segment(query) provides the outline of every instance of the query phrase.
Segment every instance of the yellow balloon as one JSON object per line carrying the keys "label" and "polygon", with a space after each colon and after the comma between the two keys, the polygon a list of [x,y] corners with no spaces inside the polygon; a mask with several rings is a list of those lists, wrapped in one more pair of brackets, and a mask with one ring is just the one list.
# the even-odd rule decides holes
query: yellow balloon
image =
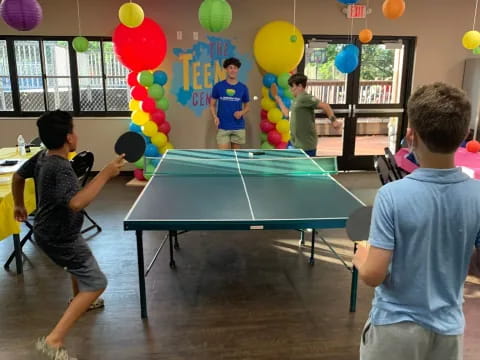
{"label": "yellow balloon", "polygon": [[167,142],[165,146],[160,149],[160,151],[163,155],[167,150],[171,149],[174,149],[174,146],[169,142]]}
{"label": "yellow balloon", "polygon": [[254,55],[258,64],[264,71],[279,75],[280,73],[289,72],[297,67],[303,57],[304,51],[304,41],[302,33],[292,23],[285,21],[273,21],[263,26],[256,35],[254,42]]}
{"label": "yellow balloon", "polygon": [[264,110],[268,111],[271,109],[276,107],[276,103],[268,97],[263,97],[261,101],[261,106]]}
{"label": "yellow balloon", "polygon": [[465,33],[462,39],[462,43],[465,48],[468,49],[472,50],[480,46],[480,32],[479,32],[475,30],[472,30]]}
{"label": "yellow balloon", "polygon": [[132,28],[139,27],[137,26],[141,25],[144,19],[144,12],[141,6],[135,3],[130,2],[128,3],[124,3],[119,9],[118,15],[121,23],[126,26]]}
{"label": "yellow balloon", "polygon": [[140,102],[138,100],[132,99],[129,102],[129,109],[132,111],[136,111],[140,109]]}
{"label": "yellow balloon", "polygon": [[73,152],[69,152],[68,155],[68,160],[72,160],[77,154],[74,150]]}
{"label": "yellow balloon", "polygon": [[269,96],[269,89],[267,87],[263,86],[262,87],[261,92],[262,90],[262,96],[266,98],[270,97]]}
{"label": "yellow balloon", "polygon": [[157,132],[151,139],[151,141],[156,147],[160,149],[166,145],[168,141],[168,140],[167,136],[163,133],[161,132]]}
{"label": "yellow balloon", "polygon": [[283,115],[281,111],[277,108],[274,108],[269,110],[267,116],[269,121],[276,124],[277,123],[282,119]]}
{"label": "yellow balloon", "polygon": [[282,142],[286,142],[286,143],[290,140],[291,136],[290,138],[290,134],[289,132],[287,133],[281,133]]}
{"label": "yellow balloon", "polygon": [[148,121],[142,125],[142,131],[146,136],[153,137],[158,133],[158,127],[156,123],[152,121]]}
{"label": "yellow balloon", "polygon": [[290,124],[288,120],[283,120],[285,119],[278,121],[276,125],[276,130],[281,134],[289,133],[290,128]]}
{"label": "yellow balloon", "polygon": [[144,124],[148,121],[150,120],[150,115],[147,113],[141,110],[136,110],[138,111],[133,111],[131,118],[133,123],[140,126]]}

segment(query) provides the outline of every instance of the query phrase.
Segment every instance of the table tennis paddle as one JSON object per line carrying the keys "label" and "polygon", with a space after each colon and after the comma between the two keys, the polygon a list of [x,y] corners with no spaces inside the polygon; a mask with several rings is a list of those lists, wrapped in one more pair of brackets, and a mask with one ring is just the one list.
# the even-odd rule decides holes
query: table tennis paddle
{"label": "table tennis paddle", "polygon": [[129,162],[135,162],[141,158],[144,154],[146,148],[146,144],[145,140],[141,134],[132,131],[130,131],[123,134],[117,139],[114,149],[116,153],[120,155],[125,153],[125,159]]}
{"label": "table tennis paddle", "polygon": [[353,241],[363,241],[368,240],[370,229],[370,225],[372,213],[372,206],[365,206],[367,207],[362,207],[354,211],[349,217],[346,224],[346,231],[349,238]]}

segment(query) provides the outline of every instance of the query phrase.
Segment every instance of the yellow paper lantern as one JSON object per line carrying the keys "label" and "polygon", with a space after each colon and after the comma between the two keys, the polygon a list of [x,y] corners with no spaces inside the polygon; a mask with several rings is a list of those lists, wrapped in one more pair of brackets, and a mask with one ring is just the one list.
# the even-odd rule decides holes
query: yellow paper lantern
{"label": "yellow paper lantern", "polygon": [[119,9],[118,15],[121,23],[126,26],[132,28],[139,27],[137,26],[141,25],[144,19],[144,12],[141,6],[132,2],[124,3]]}
{"label": "yellow paper lantern", "polygon": [[480,32],[479,32],[475,30],[472,30],[465,33],[462,39],[462,43],[465,48],[471,50],[472,50],[480,46]]}
{"label": "yellow paper lantern", "polygon": [[142,125],[142,131],[146,136],[153,137],[158,133],[158,128],[157,124],[152,121],[147,121],[146,123]]}
{"label": "yellow paper lantern", "polygon": [[144,124],[148,121],[150,120],[150,115],[147,113],[141,110],[136,110],[138,111],[133,111],[131,118],[133,123],[140,126]]}

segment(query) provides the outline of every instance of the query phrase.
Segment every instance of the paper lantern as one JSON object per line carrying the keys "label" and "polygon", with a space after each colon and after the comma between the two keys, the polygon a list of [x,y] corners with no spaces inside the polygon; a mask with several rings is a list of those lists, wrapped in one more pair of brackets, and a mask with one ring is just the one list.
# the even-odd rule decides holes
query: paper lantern
{"label": "paper lantern", "polygon": [[402,16],[405,10],[405,4],[404,0],[385,0],[382,6],[382,11],[385,17],[392,20]]}
{"label": "paper lantern", "polygon": [[373,39],[373,35],[372,30],[364,28],[366,29],[362,29],[359,33],[359,40],[363,43],[368,43]]}
{"label": "paper lantern", "polygon": [[198,14],[199,21],[202,27],[211,32],[220,32],[226,29],[230,26],[232,19],[232,10],[230,6],[226,0],[204,0],[199,9]]}
{"label": "paper lantern", "polygon": [[84,52],[88,50],[89,44],[88,39],[82,36],[78,36],[73,39],[72,45],[75,51],[80,52]]}
{"label": "paper lantern", "polygon": [[42,9],[39,3],[35,0],[3,0],[0,5],[0,15],[7,24],[16,30],[25,31],[31,30],[37,26],[42,20]]}
{"label": "paper lantern", "polygon": [[129,2],[131,3],[124,3],[119,9],[118,15],[121,23],[126,26],[132,28],[138,27],[143,22],[144,18],[144,12],[141,6],[135,3]]}
{"label": "paper lantern", "polygon": [[472,30],[465,33],[462,39],[462,43],[465,48],[468,49],[472,50],[480,46],[480,32],[479,32],[475,30]]}

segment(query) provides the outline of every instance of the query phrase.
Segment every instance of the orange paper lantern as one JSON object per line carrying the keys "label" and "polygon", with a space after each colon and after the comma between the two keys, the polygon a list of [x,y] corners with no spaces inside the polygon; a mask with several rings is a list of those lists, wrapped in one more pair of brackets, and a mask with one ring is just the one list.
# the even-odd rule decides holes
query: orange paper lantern
{"label": "orange paper lantern", "polygon": [[389,18],[390,19],[395,19],[403,15],[403,14],[405,10],[405,2],[402,0],[385,0],[382,6],[382,11],[385,17]]}
{"label": "orange paper lantern", "polygon": [[369,29],[362,29],[359,33],[359,40],[363,43],[368,43],[372,40],[373,36],[373,34],[371,30]]}

